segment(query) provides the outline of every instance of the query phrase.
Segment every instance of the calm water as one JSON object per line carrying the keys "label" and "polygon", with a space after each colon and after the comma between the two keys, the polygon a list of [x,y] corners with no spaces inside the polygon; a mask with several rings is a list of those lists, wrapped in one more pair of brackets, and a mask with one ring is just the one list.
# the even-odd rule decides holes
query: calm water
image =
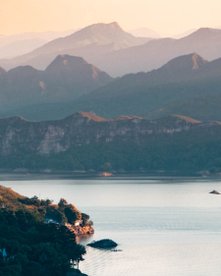
{"label": "calm water", "polygon": [[37,195],[42,198],[52,198],[57,202],[61,196],[76,204],[83,211],[90,215],[95,224],[96,233],[92,239],[110,238],[119,243],[119,248],[123,252],[109,252],[88,248],[86,259],[81,265],[81,270],[91,276],[202,276],[221,276],[221,196],[210,195],[209,192],[214,189],[221,190],[221,182],[213,182],[170,180],[165,181],[141,179],[101,179],[99,180],[38,180],[2,181],[3,185],[11,187],[20,193],[29,196]]}

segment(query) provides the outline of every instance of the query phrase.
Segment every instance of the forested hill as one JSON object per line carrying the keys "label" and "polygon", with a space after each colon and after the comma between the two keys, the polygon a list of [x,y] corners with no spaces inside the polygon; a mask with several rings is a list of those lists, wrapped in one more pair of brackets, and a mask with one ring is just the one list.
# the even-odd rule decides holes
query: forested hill
{"label": "forested hill", "polygon": [[184,174],[204,174],[221,172],[221,123],[218,121],[204,122],[180,115],[176,115],[152,121],[136,116],[123,116],[113,119],[107,119],[91,113],[80,112],[59,121],[37,122],[32,122],[16,117],[0,120],[0,167],[4,170],[29,170],[76,171],[91,172],[110,171],[116,173],[130,173],[134,172],[155,173],[159,172],[169,174],[173,173]]}
{"label": "forested hill", "polygon": [[75,207],[62,199],[58,205],[54,204],[49,200],[41,200],[36,197],[30,198],[25,197],[18,194],[11,189],[0,186],[0,276],[36,276],[49,275],[64,276],[68,274],[74,276],[87,276],[76,269],[71,269],[70,264],[70,259],[75,260],[82,260],[82,257],[85,253],[85,248],[76,243],[74,232],[69,230],[66,225],[74,225],[77,220],[81,220],[82,227],[89,223],[89,216],[83,214]]}

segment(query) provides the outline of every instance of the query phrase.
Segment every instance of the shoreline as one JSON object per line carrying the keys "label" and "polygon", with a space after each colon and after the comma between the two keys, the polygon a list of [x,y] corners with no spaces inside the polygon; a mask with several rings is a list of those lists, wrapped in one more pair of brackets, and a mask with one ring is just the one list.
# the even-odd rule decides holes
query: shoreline
{"label": "shoreline", "polygon": [[192,180],[199,181],[217,181],[221,180],[221,174],[205,175],[199,175],[195,174],[195,175],[189,174],[191,175],[183,174],[159,174],[137,173],[117,173],[107,177],[99,175],[98,173],[88,173],[62,172],[45,172],[41,171],[37,172],[29,171],[31,172],[26,172],[4,171],[0,171],[0,181],[10,181],[17,180],[15,181],[30,180],[82,180],[88,180],[86,179],[95,180],[123,180],[130,179],[134,180],[138,179],[158,181],[163,180],[167,181],[168,180],[172,181],[177,180],[182,180],[187,182]]}
{"label": "shoreline", "polygon": [[80,226],[75,226],[71,224],[67,223],[66,222],[65,227],[76,236],[76,239],[80,240],[81,238],[88,237],[92,236],[95,232],[94,228],[90,225]]}

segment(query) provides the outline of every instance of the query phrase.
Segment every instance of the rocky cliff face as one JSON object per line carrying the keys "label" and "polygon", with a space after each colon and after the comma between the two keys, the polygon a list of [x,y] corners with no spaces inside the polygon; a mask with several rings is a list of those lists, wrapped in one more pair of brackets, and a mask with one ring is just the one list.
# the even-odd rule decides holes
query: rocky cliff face
{"label": "rocky cliff face", "polygon": [[176,115],[162,119],[150,121],[140,117],[134,116],[123,116],[113,119],[107,119],[88,112],[80,112],[59,121],[35,122],[30,122],[18,117],[9,118],[0,120],[0,169],[13,169],[24,168],[34,170],[41,170],[50,169],[54,170],[93,171],[115,171],[120,172],[145,171],[173,171],[192,172],[209,170],[220,171],[221,169],[220,161],[221,147],[221,122],[202,122],[180,115]]}
{"label": "rocky cliff face", "polygon": [[108,144],[113,142],[122,141],[126,142],[131,141],[138,145],[145,142],[151,136],[165,134],[170,135],[184,131],[187,131],[192,128],[201,126],[200,122],[189,120],[184,117],[178,116],[156,121],[149,121],[140,117],[132,116],[124,116],[113,119],[106,119],[87,112],[77,113],[60,121],[38,122],[30,122],[18,117],[9,118],[0,120],[0,151],[1,155],[6,156],[20,153],[21,154],[27,152],[42,155],[55,154],[68,151],[73,147],[78,147],[86,145],[104,143]]}

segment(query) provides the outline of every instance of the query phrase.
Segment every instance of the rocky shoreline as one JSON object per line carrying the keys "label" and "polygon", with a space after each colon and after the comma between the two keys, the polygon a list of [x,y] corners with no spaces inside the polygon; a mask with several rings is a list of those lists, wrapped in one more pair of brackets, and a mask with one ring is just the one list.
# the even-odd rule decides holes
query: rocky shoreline
{"label": "rocky shoreline", "polygon": [[65,224],[65,225],[68,229],[70,231],[76,235],[74,236],[80,237],[85,236],[89,236],[94,234],[94,229],[91,225],[81,226],[76,226],[69,224]]}

